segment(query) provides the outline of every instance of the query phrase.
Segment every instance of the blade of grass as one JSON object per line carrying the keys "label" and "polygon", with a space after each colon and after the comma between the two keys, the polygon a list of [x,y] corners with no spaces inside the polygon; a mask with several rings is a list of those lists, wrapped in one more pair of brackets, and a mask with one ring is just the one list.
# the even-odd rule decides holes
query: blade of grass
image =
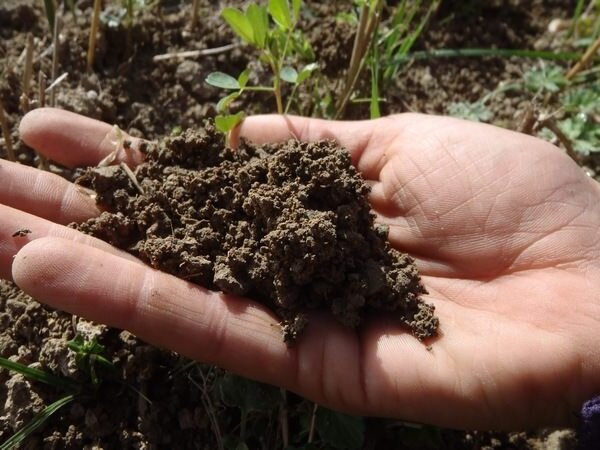
{"label": "blade of grass", "polygon": [[1,126],[7,151],[7,159],[10,161],[16,161],[16,157],[14,151],[11,140],[11,135],[9,126],[5,111],[1,102],[0,104],[0,126]]}
{"label": "blade of grass", "polygon": [[[56,82],[57,73],[58,69],[58,54],[59,40],[60,20],[60,16],[55,17],[53,35],[53,51],[52,55],[51,76],[51,86]],[[56,102],[55,86],[50,89],[49,106],[54,107]]]}
{"label": "blade of grass", "polygon": [[26,44],[25,63],[23,72],[22,83],[22,94],[20,99],[21,107],[23,113],[27,113],[30,108],[30,97],[31,83],[33,63],[33,57],[34,43],[33,36],[31,33],[27,33]]}
{"label": "blade of grass", "polygon": [[509,49],[468,48],[466,49],[442,49],[427,51],[418,51],[393,59],[388,63],[392,65],[400,63],[405,63],[409,61],[433,58],[471,57],[510,57],[533,58],[548,60],[569,61],[578,60],[582,54],[575,52],[560,52],[531,50]]}
{"label": "blade of grass", "polygon": [[51,415],[52,415],[61,408],[69,403],[74,399],[74,395],[68,395],[61,398],[48,406],[41,411],[26,425],[0,446],[0,450],[10,450],[15,448],[21,443],[32,433],[49,419]]}
{"label": "blade of grass", "polygon": [[368,7],[368,3],[365,4],[362,10],[352,55],[351,61],[343,91],[337,104],[336,111],[334,118],[339,119],[343,114],[353,92],[366,60],[367,52],[373,43],[375,33],[379,24],[381,14],[384,4],[384,0],[376,0],[373,4],[373,8]]}
{"label": "blade of grass", "polygon": [[[379,54],[378,45],[374,45],[372,55],[370,62],[371,70],[371,86],[370,109],[370,118],[375,119],[381,117],[381,114],[379,102],[379,79],[380,75],[379,64]],[[374,39],[377,43],[377,29],[376,28]]]}
{"label": "blade of grass", "polygon": [[591,44],[586,51],[579,61],[569,70],[565,77],[567,80],[571,80],[576,75],[593,59],[595,55],[600,49],[600,36],[596,41]]}
{"label": "blade of grass", "polygon": [[32,368],[22,364],[14,362],[0,356],[0,367],[19,373],[30,379],[47,384],[59,389],[67,391],[74,391],[77,387],[76,383],[66,378],[56,376],[38,369]]}
{"label": "blade of grass", "polygon": [[584,8],[585,0],[578,0],[575,8],[569,29],[568,34],[569,36],[573,36],[573,34],[575,31],[577,27],[578,22],[584,10]]}
{"label": "blade of grass", "polygon": [[54,29],[55,11],[56,7],[55,6],[54,0],[43,0],[45,13],[48,21],[50,34],[53,30]]}

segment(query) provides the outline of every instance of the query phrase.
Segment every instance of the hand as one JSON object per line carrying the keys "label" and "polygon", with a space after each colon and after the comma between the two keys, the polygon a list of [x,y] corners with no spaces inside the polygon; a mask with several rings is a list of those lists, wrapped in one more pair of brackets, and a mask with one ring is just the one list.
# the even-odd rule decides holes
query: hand
{"label": "hand", "polygon": [[[344,328],[326,313],[316,315],[295,347],[289,350],[282,341],[276,318],[262,306],[251,301],[215,293],[150,268],[106,244],[60,225],[99,213],[91,198],[59,177],[1,160],[0,166],[0,276],[13,279],[24,290],[47,305],[131,331],[147,341],[246,376],[285,387],[319,403],[353,413],[389,417],[453,427],[508,429],[573,423],[582,402],[600,391],[600,188],[556,147],[537,139],[489,126],[440,117],[405,114],[372,121],[332,122],[294,117],[258,116],[246,119],[232,139],[244,136],[258,143],[295,137],[304,141],[332,137],[348,148],[358,169],[373,183],[371,202],[380,222],[389,224],[392,245],[415,256],[429,294],[424,299],[435,304],[442,335],[432,343],[432,352],[392,321],[380,318],[367,321],[357,333]],[[95,164],[113,150],[111,126],[59,110],[35,110],[22,119],[22,139],[51,159],[70,166]],[[11,237],[19,227],[33,231],[25,237]],[[140,160],[134,153],[130,165]]]}

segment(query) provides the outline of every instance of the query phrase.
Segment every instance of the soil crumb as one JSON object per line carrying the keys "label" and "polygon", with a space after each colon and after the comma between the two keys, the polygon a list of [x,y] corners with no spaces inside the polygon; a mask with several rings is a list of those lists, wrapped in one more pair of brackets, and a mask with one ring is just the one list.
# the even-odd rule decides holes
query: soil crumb
{"label": "soil crumb", "polygon": [[106,212],[75,227],[134,254],[153,267],[214,290],[257,300],[272,309],[281,320],[284,341],[291,346],[306,325],[309,310],[327,309],[344,325],[355,329],[369,310],[391,313],[420,340],[436,335],[438,325],[433,306],[424,302],[419,295],[426,293],[412,259],[391,247],[387,240],[388,228],[375,223],[367,198],[369,187],[352,165],[348,153],[333,142],[304,143],[293,140],[280,144],[258,146],[244,142],[235,150],[225,147],[223,135],[207,122],[203,129],[187,130],[178,136],[165,138],[144,148],[145,162],[136,168],[133,178],[125,166],[89,167],[77,182],[96,191],[98,200]]}

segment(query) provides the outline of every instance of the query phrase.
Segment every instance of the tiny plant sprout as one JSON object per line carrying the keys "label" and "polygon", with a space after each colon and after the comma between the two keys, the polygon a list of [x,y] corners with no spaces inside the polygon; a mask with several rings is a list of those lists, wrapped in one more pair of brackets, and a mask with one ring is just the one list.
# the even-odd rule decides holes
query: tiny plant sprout
{"label": "tiny plant sprout", "polygon": [[54,1],[55,0],[43,0],[44,5],[44,9],[49,26],[49,31],[51,35],[52,35],[54,28],[54,23],[56,11],[56,7]]}
{"label": "tiny plant sprout", "polygon": [[[277,113],[283,114],[288,111],[298,88],[319,67],[314,63],[309,63],[299,71],[292,66],[302,59],[313,59],[314,55],[306,38],[296,27],[300,14],[301,0],[270,0],[266,6],[251,2],[244,11],[236,8],[224,8],[221,16],[243,43],[253,46],[260,52],[260,61],[268,65],[272,76],[271,86],[249,85],[250,72],[246,69],[236,77],[220,72],[212,72],[206,79],[207,83],[219,88],[232,91],[218,102],[217,109],[219,114],[224,113],[235,100],[245,91],[257,91],[270,92],[274,95]],[[293,84],[291,93],[284,108],[282,93],[282,82]],[[230,125],[236,116],[241,121],[241,114],[222,115],[218,127]]]}

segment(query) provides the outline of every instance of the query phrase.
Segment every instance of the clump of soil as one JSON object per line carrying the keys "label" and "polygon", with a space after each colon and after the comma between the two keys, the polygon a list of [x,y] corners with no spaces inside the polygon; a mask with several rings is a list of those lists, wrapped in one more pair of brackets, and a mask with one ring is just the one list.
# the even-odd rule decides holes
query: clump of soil
{"label": "clump of soil", "polygon": [[303,143],[291,140],[283,144],[256,146],[245,142],[236,150],[225,147],[223,136],[207,123],[203,129],[186,131],[180,136],[167,138],[144,149],[146,161],[134,170],[137,183],[119,166],[89,168],[78,183],[97,191],[99,203],[109,211],[80,225],[79,229],[132,252],[153,267],[210,288],[254,299],[269,306],[282,320],[284,340],[292,344],[307,322],[306,312],[315,309],[329,309],[342,324],[353,328],[358,326],[364,313],[370,310],[391,312],[419,339],[435,336],[438,323],[433,306],[422,301],[418,295],[426,292],[411,258],[392,248],[387,241],[387,227],[375,225],[366,195],[370,189],[352,165],[348,153],[333,142]]}

